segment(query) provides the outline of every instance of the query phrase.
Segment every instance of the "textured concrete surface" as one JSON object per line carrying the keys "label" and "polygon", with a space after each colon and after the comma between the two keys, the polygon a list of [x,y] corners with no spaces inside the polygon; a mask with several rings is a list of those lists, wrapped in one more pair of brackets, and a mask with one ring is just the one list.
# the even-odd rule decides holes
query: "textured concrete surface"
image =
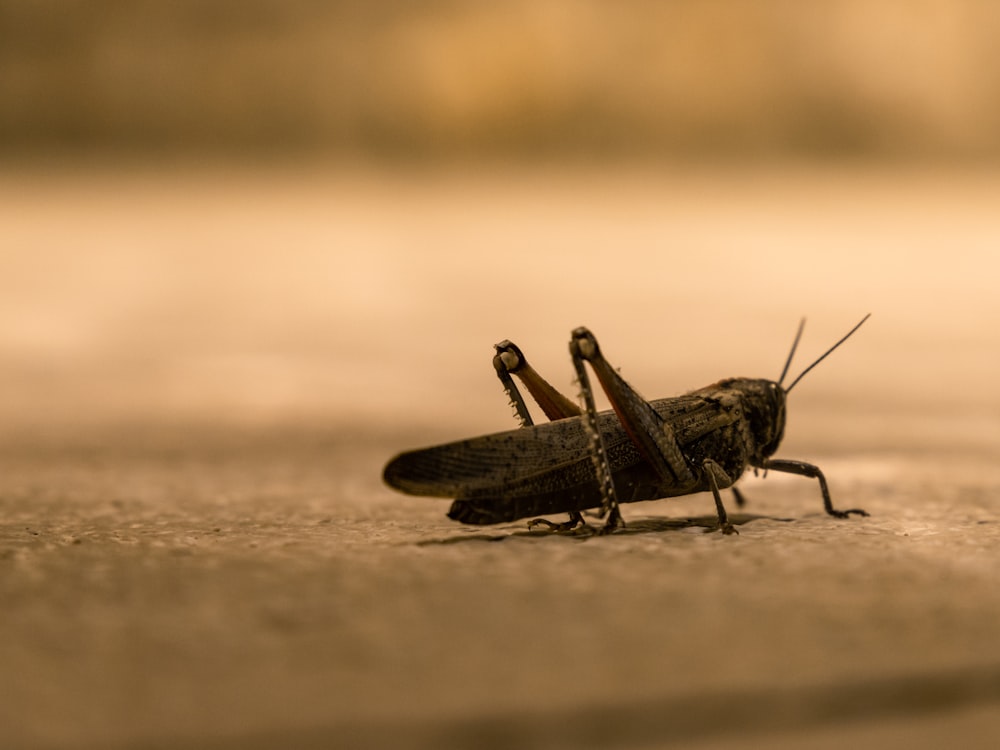
{"label": "textured concrete surface", "polygon": [[[2,431],[0,447],[0,746],[13,748],[518,747],[994,747],[1000,732],[1000,586],[1000,480],[996,370],[998,303],[979,273],[999,230],[980,209],[991,182],[976,176],[954,195],[914,180],[771,182],[766,196],[732,187],[687,203],[685,183],[627,182],[631,190],[501,181],[495,193],[461,192],[453,183],[293,182],[300,195],[239,182],[164,188],[161,182],[101,182],[104,192],[76,194],[83,177],[42,177],[5,190],[4,228],[25,254],[4,258]],[[745,478],[749,506],[735,513],[739,536],[708,533],[710,497],[626,506],[627,531],[602,538],[527,533],[523,524],[471,530],[446,520],[447,501],[403,497],[380,485],[380,468],[397,450],[508,427],[511,421],[489,365],[490,344],[509,335],[559,387],[571,388],[564,346],[571,325],[589,324],[627,377],[647,395],[669,395],[730,374],[777,375],[800,312],[814,312],[797,365],[803,367],[875,303],[871,323],[793,393],[783,457],[814,461],[826,471],[836,505],[867,508],[870,518],[826,518],[815,481],[796,477]],[[492,305],[509,255],[465,256],[482,229],[503,229],[524,261],[533,242],[539,257],[502,315]],[[815,253],[799,271],[802,248],[834,190],[846,260]],[[270,246],[291,225],[306,246],[282,259],[259,248],[241,264],[211,239],[235,235]],[[702,278],[721,279],[698,321],[677,300],[638,298],[671,281],[686,305]],[[604,273],[600,305],[556,284],[547,304],[534,304],[562,267],[574,281]],[[614,225],[646,253],[598,263]],[[68,251],[68,227],[81,227],[84,247],[107,246],[88,267]],[[772,240],[779,246],[734,277],[718,271]],[[713,261],[674,255],[680,237],[717,249]],[[79,274],[54,277],[37,259],[62,260]],[[414,247],[451,266],[411,266]],[[655,269],[661,281],[620,269],[632,260]],[[753,215],[738,243],[726,222]],[[935,251],[938,236],[957,247],[946,262]],[[274,214],[250,210],[270,194],[279,205]],[[576,240],[583,268],[561,264]],[[757,285],[767,293],[755,303],[745,293]],[[924,250],[901,263],[910,242]],[[487,232],[486,246],[507,245]]]}
{"label": "textured concrete surface", "polygon": [[740,536],[705,533],[712,520],[710,498],[627,506],[628,531],[604,539],[527,533],[522,524],[480,530],[457,527],[443,517],[447,502],[398,498],[378,486],[378,471],[388,440],[345,444],[327,434],[230,436],[202,432],[148,440],[109,441],[98,446],[51,446],[6,456],[2,482],[2,722],[9,747],[267,747],[279,737],[307,746],[463,746],[474,738],[488,746],[641,746],[700,741],[739,742],[806,732],[893,732],[882,723],[894,722],[903,738],[917,724],[969,727],[1000,730],[1000,658],[995,641],[1000,602],[996,581],[1000,519],[995,503],[1000,471],[973,462],[959,465],[975,482],[952,482],[954,465],[848,455],[822,459],[837,499],[866,506],[873,516],[841,522],[824,516],[813,481],[772,477],[745,483],[752,506],[734,515]]}

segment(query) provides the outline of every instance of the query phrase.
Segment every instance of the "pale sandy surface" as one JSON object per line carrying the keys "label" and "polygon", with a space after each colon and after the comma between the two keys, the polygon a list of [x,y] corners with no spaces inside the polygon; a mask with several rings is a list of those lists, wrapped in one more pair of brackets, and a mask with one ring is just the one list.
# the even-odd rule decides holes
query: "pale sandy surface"
{"label": "pale sandy surface", "polygon": [[[1000,226],[993,211],[1000,181],[987,175],[811,173],[442,176],[296,173],[42,174],[21,170],[2,179],[0,536],[0,746],[13,748],[278,747],[941,747],[994,747],[1000,732],[1000,586],[1000,494],[996,276]],[[570,389],[564,342],[573,325],[589,324],[627,377],[649,396],[670,395],[726,375],[777,375],[799,315],[810,314],[800,368],[869,309],[871,324],[795,391],[783,455],[822,465],[838,505],[867,507],[871,518],[825,518],[814,482],[794,477],[747,478],[738,537],[702,533],[712,506],[708,497],[625,508],[629,532],[599,539],[527,535],[519,524],[477,531],[445,519],[446,502],[405,498],[380,485],[381,466],[398,449],[509,427],[510,418],[489,366],[490,344],[510,336],[560,385]]]}

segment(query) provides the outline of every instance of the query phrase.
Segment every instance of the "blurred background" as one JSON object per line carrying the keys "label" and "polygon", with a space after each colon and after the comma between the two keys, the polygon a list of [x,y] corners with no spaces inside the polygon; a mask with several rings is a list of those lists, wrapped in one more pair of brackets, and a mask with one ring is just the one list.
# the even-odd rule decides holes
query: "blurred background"
{"label": "blurred background", "polygon": [[136,1],[3,0],[0,60],[0,134],[7,155],[105,150],[114,153],[205,153],[250,156],[316,153],[422,159],[508,155],[519,159],[632,156],[721,160],[809,157],[931,158],[970,161],[1000,154],[1000,55],[996,50],[1000,10],[984,0],[892,0],[875,4],[846,0],[809,5],[782,0],[749,3],[732,0],[603,3],[590,0],[519,0],[501,5],[473,0],[446,0],[430,3],[293,0]]}
{"label": "blurred background", "polygon": [[[956,411],[957,383],[984,386],[971,410],[993,425],[996,331],[997,158],[1000,153],[1000,8],[981,0],[798,3],[779,0],[509,2],[239,1],[0,0],[0,415],[7,427],[142,420],[302,420],[352,425],[474,423],[508,418],[489,366],[492,342],[516,337],[562,387],[568,383],[564,344],[570,328],[588,323],[648,395],[669,395],[736,372],[773,375],[801,314],[824,326],[806,334],[819,350],[868,310],[877,314],[855,348],[858,364],[842,353],[825,387],[855,392],[859,378],[903,419]],[[474,400],[454,404],[456,388]]]}

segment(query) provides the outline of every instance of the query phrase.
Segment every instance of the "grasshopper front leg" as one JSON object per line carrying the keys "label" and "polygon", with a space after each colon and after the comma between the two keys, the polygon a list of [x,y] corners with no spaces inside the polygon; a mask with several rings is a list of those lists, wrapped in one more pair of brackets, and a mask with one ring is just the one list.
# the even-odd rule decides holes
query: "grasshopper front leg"
{"label": "grasshopper front leg", "polygon": [[[530,366],[520,349],[507,339],[495,345],[496,353],[493,359],[493,365],[522,427],[528,427],[534,424],[526,403],[511,375],[516,375],[522,382],[550,421],[580,415],[581,411],[578,406],[562,394],[543,378]],[[528,524],[529,528],[539,525],[545,525],[556,531],[567,531],[585,523],[580,511],[570,511],[570,520],[559,524],[540,518],[531,520]]]}
{"label": "grasshopper front leg", "polygon": [[851,514],[866,516],[870,515],[863,509],[838,510],[833,507],[826,479],[819,467],[805,462],[779,459],[768,459],[762,463],[762,469],[794,474],[818,479],[823,499],[825,509],[828,514],[837,518],[847,518]]}

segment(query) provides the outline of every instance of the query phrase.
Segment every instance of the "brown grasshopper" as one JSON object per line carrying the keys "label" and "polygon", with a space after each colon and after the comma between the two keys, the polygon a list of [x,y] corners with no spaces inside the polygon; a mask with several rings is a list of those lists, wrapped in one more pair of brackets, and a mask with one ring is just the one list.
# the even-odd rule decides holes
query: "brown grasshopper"
{"label": "brown grasshopper", "polygon": [[[803,377],[852,335],[868,319],[868,315],[798,376],[787,388],[782,386],[803,331],[802,320],[779,380],[729,378],[681,396],[645,401],[604,357],[594,335],[584,327],[573,331],[569,349],[581,392],[582,409],[555,389],[530,366],[520,349],[508,340],[496,345],[493,363],[522,428],[403,453],[388,463],[383,478],[389,486],[410,494],[455,498],[448,517],[469,524],[491,524],[568,511],[571,519],[561,524],[538,518],[529,522],[529,528],[541,523],[560,532],[584,523],[581,511],[597,508],[606,521],[601,533],[624,525],[619,504],[711,491],[714,498],[720,531],[733,533],[719,490],[731,488],[740,506],[744,498],[733,485],[747,469],[784,472],[818,479],[826,513],[839,518],[868,514],[862,509],[838,510],[833,507],[825,477],[817,466],[800,461],[772,458],[784,434],[787,395]],[[535,426],[512,375],[517,376],[550,421]],[[585,363],[589,363],[614,409],[597,412]]]}

